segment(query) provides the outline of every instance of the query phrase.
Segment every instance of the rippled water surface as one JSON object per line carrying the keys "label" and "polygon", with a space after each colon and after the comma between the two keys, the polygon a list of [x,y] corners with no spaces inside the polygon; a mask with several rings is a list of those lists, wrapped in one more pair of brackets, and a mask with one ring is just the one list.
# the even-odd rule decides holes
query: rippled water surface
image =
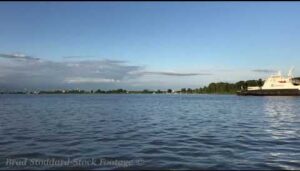
{"label": "rippled water surface", "polygon": [[76,166],[77,169],[215,169],[300,169],[300,97],[242,97],[231,95],[0,95],[0,169],[8,169],[25,168],[32,169],[67,168],[72,166],[28,165],[8,166],[8,159],[47,159],[52,158],[57,159],[86,160],[95,158],[105,160],[131,161],[137,162],[127,166],[109,164],[86,166]]}

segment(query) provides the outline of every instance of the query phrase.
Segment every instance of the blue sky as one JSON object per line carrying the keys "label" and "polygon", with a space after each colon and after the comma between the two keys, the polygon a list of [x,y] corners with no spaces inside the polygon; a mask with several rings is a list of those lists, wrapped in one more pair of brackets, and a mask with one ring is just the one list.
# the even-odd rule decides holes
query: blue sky
{"label": "blue sky", "polygon": [[[300,2],[294,2],[23,2],[0,2],[0,54],[22,54],[39,58],[43,61],[55,63],[68,63],[76,61],[84,62],[89,60],[98,61],[112,60],[123,61],[114,67],[140,67],[139,71],[145,73],[129,79],[125,75],[116,83],[101,83],[102,76],[99,82],[88,87],[88,81],[84,85],[80,83],[71,86],[92,88],[96,87],[111,88],[122,87],[130,89],[161,88],[199,87],[214,81],[227,81],[231,82],[249,79],[264,78],[271,73],[265,72],[254,72],[258,70],[271,71],[280,69],[286,72],[292,66],[296,67],[295,75],[300,71],[298,67],[300,52]],[[19,77],[18,73],[25,74],[20,68],[20,64],[12,64],[7,58],[0,60],[0,64],[15,66],[10,68],[14,73],[9,72],[7,68],[1,75],[3,85],[18,84],[7,80],[9,76]],[[160,73],[170,72],[179,74],[194,73],[201,73],[198,75],[178,76]],[[37,82],[35,86],[29,84],[25,86],[39,87]],[[105,79],[114,79],[107,75]],[[156,72],[156,74],[145,74],[150,72]],[[74,55],[77,58],[66,58]],[[32,82],[28,75],[28,82]]]}

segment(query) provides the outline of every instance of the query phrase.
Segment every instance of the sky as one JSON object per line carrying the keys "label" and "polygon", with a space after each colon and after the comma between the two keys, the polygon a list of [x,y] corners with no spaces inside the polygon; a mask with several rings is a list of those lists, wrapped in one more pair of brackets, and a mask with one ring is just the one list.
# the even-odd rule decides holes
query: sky
{"label": "sky", "polygon": [[70,88],[93,89],[110,89],[123,88],[128,90],[197,88],[204,86],[212,82],[236,82],[242,80],[265,78],[280,69],[285,75],[290,67],[295,66],[294,76],[300,76],[300,69],[297,65],[300,61],[300,2],[0,2],[0,89],[57,89]]}

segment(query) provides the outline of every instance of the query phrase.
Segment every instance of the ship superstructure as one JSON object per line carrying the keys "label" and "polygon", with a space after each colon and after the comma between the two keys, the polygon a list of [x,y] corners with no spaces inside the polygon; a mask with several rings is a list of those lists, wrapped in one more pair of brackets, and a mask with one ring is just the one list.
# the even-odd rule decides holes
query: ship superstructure
{"label": "ship superstructure", "polygon": [[300,95],[300,78],[294,78],[292,72],[293,72],[293,68],[291,68],[288,73],[287,77],[283,76],[279,70],[277,74],[272,75],[264,81],[264,82],[263,86],[248,87],[246,90],[242,90],[236,93],[239,95]]}

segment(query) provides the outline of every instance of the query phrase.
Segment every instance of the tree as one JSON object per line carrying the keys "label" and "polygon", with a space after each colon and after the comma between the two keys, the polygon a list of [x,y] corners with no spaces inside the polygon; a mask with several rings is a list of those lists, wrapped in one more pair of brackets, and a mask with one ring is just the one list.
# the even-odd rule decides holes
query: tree
{"label": "tree", "polygon": [[186,93],[186,88],[182,88],[181,91],[182,93]]}
{"label": "tree", "polygon": [[235,82],[235,86],[237,90],[240,90],[245,88],[245,82],[244,81],[240,81],[236,83]]}
{"label": "tree", "polygon": [[145,89],[144,88],[143,93],[149,93],[151,92],[147,89]]}
{"label": "tree", "polygon": [[263,86],[263,82],[262,79],[259,79],[258,82],[257,82],[259,87],[262,87]]}
{"label": "tree", "polygon": [[168,93],[172,93],[172,90],[170,89],[167,90]]}
{"label": "tree", "polygon": [[105,91],[103,91],[100,89],[99,89],[94,92],[96,93],[105,93]]}
{"label": "tree", "polygon": [[216,83],[210,83],[208,87],[208,92],[211,93],[215,93],[216,91]]}

